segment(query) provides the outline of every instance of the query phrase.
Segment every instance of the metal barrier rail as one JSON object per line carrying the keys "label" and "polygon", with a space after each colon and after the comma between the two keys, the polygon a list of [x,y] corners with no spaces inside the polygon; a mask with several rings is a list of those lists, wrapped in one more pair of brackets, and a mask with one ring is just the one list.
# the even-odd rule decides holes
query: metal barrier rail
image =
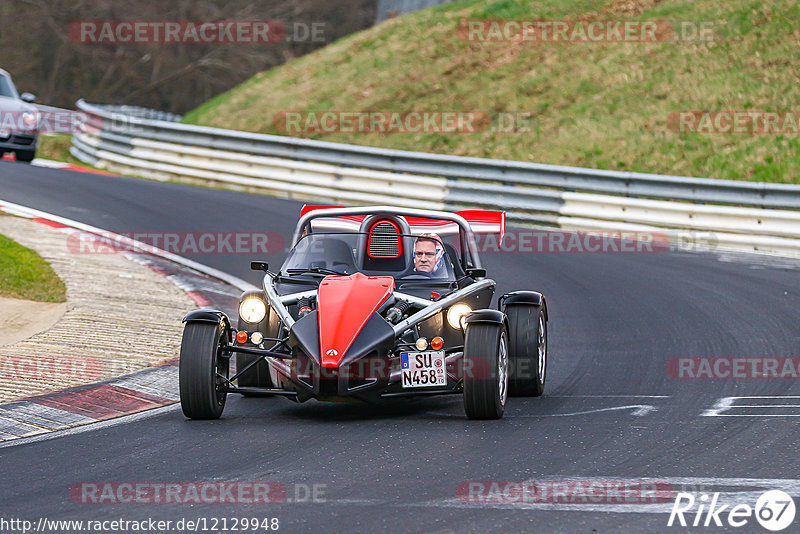
{"label": "metal barrier rail", "polygon": [[[54,134],[73,134],[87,120],[90,115],[83,111],[78,111],[41,104],[34,104],[40,115],[40,132],[45,135]],[[173,122],[178,122],[183,119],[181,115],[135,106],[125,106],[106,105],[97,107],[117,117],[134,117],[146,119]]]}
{"label": "metal barrier rail", "polygon": [[77,107],[88,115],[84,132],[73,137],[72,154],[91,164],[158,179],[189,178],[263,190],[280,196],[352,204],[390,204],[448,210],[475,207],[504,209],[511,220],[576,229],[677,229],[714,233],[713,242],[734,247],[782,252],[800,252],[800,211],[800,186],[620,172],[392,150],[203,127],[126,115],[120,109],[92,105],[80,100]]}
{"label": "metal barrier rail", "polygon": [[98,108],[110,113],[120,114],[144,119],[174,122],[180,122],[184,116],[177,114],[138,106],[122,105],[94,105]]}

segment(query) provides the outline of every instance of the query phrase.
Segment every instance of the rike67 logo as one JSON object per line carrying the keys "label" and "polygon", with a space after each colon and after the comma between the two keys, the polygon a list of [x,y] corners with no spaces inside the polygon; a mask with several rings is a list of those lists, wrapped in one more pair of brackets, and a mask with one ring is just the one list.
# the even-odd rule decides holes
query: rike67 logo
{"label": "rike67 logo", "polygon": [[726,524],[732,527],[740,527],[750,524],[753,518],[764,528],[774,532],[785,530],[794,520],[796,511],[794,502],[791,496],[781,490],[770,490],[759,496],[754,506],[743,502],[720,504],[720,493],[715,493],[710,496],[704,492],[697,498],[691,493],[681,492],[677,494],[673,506],[667,525],[670,527],[675,526],[707,527],[712,526],[722,527]]}

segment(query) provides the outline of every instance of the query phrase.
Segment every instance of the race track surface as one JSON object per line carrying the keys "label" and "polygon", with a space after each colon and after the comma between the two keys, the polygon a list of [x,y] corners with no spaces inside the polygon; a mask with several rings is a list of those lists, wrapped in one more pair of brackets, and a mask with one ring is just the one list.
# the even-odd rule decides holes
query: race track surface
{"label": "race track surface", "polygon": [[[511,398],[502,421],[468,422],[459,396],[364,406],[310,402],[299,406],[284,399],[231,396],[221,421],[187,421],[176,406],[100,428],[0,448],[2,517],[92,520],[118,519],[279,518],[281,532],[365,531],[482,532],[501,529],[510,532],[717,532],[721,528],[667,526],[675,493],[683,487],[751,504],[764,490],[781,488],[800,496],[799,416],[798,378],[681,379],[668,376],[667,363],[671,358],[800,358],[800,271],[795,261],[714,253],[662,252],[658,253],[558,254],[505,253],[483,255],[484,266],[498,283],[498,294],[515,289],[541,289],[548,297],[550,355],[546,395],[537,399]],[[288,241],[302,203],[262,196],[166,183],[40,168],[2,161],[0,165],[0,198],[117,232],[278,232]],[[206,481],[273,481],[286,487],[288,501],[270,504],[85,504],[69,490],[85,482],[177,483]],[[541,481],[546,487],[569,487],[568,495],[521,504],[510,498],[471,503],[461,491],[472,481],[523,481]],[[655,481],[671,489],[660,504],[640,494],[637,502],[623,502],[610,494],[595,502],[575,495],[575,478],[609,488],[616,482]],[[249,271],[250,255],[199,254],[188,257],[258,284],[260,276]],[[724,527],[726,531],[767,532],[752,518],[745,528]],[[302,499],[317,484],[318,503]],[[281,253],[261,257],[277,266]],[[800,532],[799,518],[783,532]]]}

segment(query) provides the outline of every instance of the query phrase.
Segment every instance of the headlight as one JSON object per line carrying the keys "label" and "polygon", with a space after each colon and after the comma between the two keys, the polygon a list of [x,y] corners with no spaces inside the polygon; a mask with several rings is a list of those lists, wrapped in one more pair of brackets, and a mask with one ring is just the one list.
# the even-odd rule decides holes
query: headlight
{"label": "headlight", "polygon": [[473,310],[467,305],[462,303],[458,303],[449,308],[447,315],[447,320],[451,327],[455,329],[462,329],[462,322],[466,315],[470,313]]}
{"label": "headlight", "polygon": [[266,315],[266,305],[263,300],[257,297],[249,297],[240,302],[239,313],[240,317],[245,321],[252,324],[256,324],[262,321]]}
{"label": "headlight", "polygon": [[27,111],[22,113],[22,125],[24,129],[33,129],[37,126],[38,120],[37,112]]}

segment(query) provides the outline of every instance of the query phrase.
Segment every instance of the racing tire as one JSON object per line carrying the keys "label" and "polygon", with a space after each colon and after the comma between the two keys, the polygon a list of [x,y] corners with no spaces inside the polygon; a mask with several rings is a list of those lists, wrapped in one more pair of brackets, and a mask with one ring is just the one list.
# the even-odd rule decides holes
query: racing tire
{"label": "racing tire", "polygon": [[509,324],[509,396],[529,396],[534,397],[543,395],[545,385],[547,364],[547,322],[544,309],[539,309],[533,306],[516,305],[508,307],[505,311]]}
{"label": "racing tire", "polygon": [[468,418],[481,420],[501,418],[504,412],[508,390],[508,336],[504,325],[491,323],[471,323],[467,327],[464,345],[463,365],[464,385],[463,390],[465,411]]}
{"label": "racing tire", "polygon": [[225,406],[227,393],[218,391],[218,387],[225,385],[230,363],[229,358],[221,356],[222,348],[225,344],[225,323],[216,324],[205,322],[188,322],[185,327],[181,345],[179,371],[179,386],[182,411],[187,418],[206,420],[220,418]]}
{"label": "racing tire", "polygon": [[[272,382],[267,362],[262,359],[257,364],[238,377],[237,382],[240,387],[256,387],[271,388],[275,387]],[[240,353],[236,353],[236,366],[237,372],[259,358],[258,356]],[[238,330],[252,331],[254,325],[245,322],[240,318],[238,322]],[[271,393],[241,393],[246,397],[264,397],[273,396]],[[256,329],[263,332],[269,319],[269,312],[263,322],[259,323]]]}
{"label": "racing tire", "polygon": [[27,150],[19,150],[15,151],[16,161],[28,163],[32,162],[35,156],[35,151]]}

